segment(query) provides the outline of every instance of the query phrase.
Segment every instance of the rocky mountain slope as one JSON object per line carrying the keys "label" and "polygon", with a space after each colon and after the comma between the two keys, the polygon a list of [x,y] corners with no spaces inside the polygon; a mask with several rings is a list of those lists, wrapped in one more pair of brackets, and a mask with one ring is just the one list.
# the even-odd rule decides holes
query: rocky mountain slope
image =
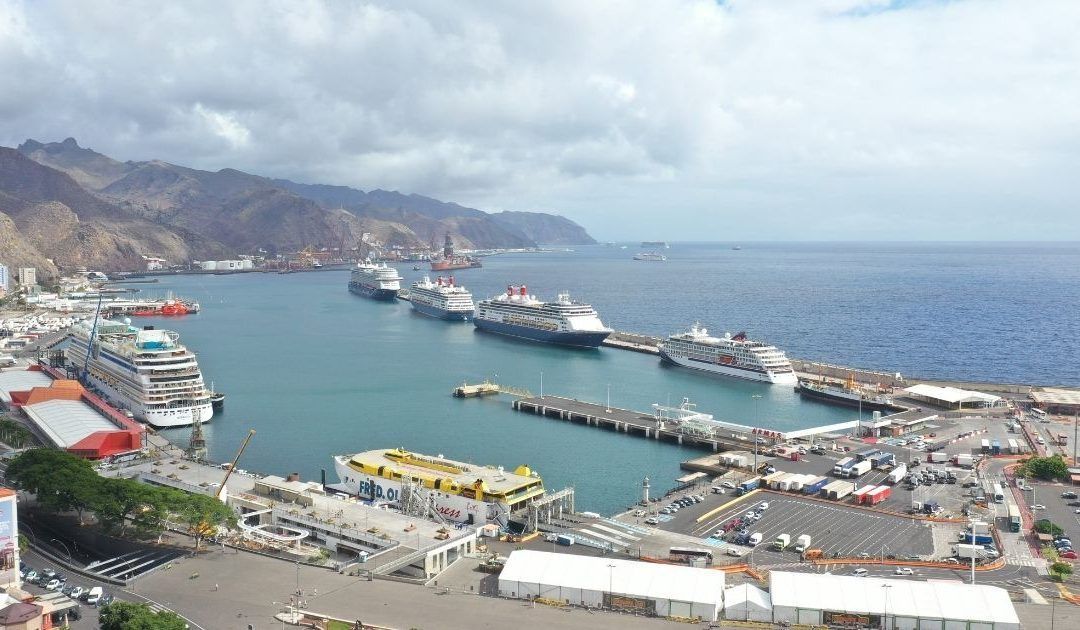
{"label": "rocky mountain slope", "polygon": [[448,232],[460,248],[528,247],[540,242],[583,243],[592,241],[581,227],[565,219],[536,213],[502,213],[496,215],[418,195],[379,190],[367,192],[342,186],[311,185],[270,179],[232,169],[202,171],[159,161],[121,162],[86,148],[70,138],[56,144],[28,140],[15,150],[0,147],[0,211],[9,219],[0,223],[0,263],[17,260],[38,261],[43,269],[51,269],[42,262],[46,256],[62,267],[80,265],[107,270],[139,268],[141,254],[162,256],[175,263],[198,258],[229,257],[262,249],[272,253],[294,251],[308,246],[362,248],[362,235],[366,233],[387,244],[408,247],[439,244]]}

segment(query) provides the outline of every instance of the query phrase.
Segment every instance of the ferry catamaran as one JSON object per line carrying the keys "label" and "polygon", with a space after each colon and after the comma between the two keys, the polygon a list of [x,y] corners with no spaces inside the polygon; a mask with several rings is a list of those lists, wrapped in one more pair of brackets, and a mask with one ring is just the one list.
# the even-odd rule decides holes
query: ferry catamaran
{"label": "ferry catamaran", "polygon": [[408,299],[416,311],[425,315],[445,320],[466,321],[472,318],[475,308],[471,293],[463,287],[457,285],[453,276],[446,278],[438,277],[434,283],[426,276],[420,281],[413,283],[409,291]]}
{"label": "ferry catamaran", "polygon": [[773,346],[761,342],[749,340],[745,333],[741,332],[733,336],[727,332],[722,339],[708,335],[707,329],[695,323],[689,331],[672,335],[658,347],[662,361],[703,371],[770,383],[796,385],[797,378],[790,362],[782,351]]}
{"label": "ferry catamaran", "polygon": [[[81,370],[86,366],[85,378],[91,386],[101,390],[111,401],[129,410],[137,419],[157,427],[174,427],[209,421],[214,413],[210,392],[206,387],[194,353],[179,343],[179,335],[172,331],[155,329],[149,326],[141,330],[123,322],[104,320],[98,323],[95,335],[93,322],[83,322],[73,327],[65,353],[67,360]],[[91,337],[93,337],[93,349],[87,358]]]}
{"label": "ferry catamaran", "polygon": [[576,347],[594,348],[600,345],[613,331],[604,325],[591,305],[572,301],[567,293],[560,293],[555,302],[543,302],[528,294],[526,286],[509,286],[506,293],[479,303],[474,318],[474,324],[479,330],[531,340]]}
{"label": "ferry catamaran", "polygon": [[398,449],[378,449],[350,455],[334,455],[335,468],[340,480],[338,486],[358,498],[401,505],[409,500],[409,494],[432,506],[441,517],[449,521],[473,524],[495,523],[506,528],[511,514],[544,495],[545,491],[541,478],[527,466],[520,466],[510,473],[501,467],[480,466],[452,460],[439,456],[430,456]]}

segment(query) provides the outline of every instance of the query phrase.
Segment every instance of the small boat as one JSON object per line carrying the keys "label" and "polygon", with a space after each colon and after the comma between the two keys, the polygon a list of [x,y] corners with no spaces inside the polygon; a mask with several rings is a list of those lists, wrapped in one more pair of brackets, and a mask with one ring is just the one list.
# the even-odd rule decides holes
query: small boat
{"label": "small boat", "polygon": [[225,394],[220,392],[215,391],[213,382],[212,381],[209,393],[213,410],[218,411],[222,410],[224,405]]}
{"label": "small boat", "polygon": [[413,265],[412,270],[415,271],[420,271],[421,269],[422,268],[418,265]]}

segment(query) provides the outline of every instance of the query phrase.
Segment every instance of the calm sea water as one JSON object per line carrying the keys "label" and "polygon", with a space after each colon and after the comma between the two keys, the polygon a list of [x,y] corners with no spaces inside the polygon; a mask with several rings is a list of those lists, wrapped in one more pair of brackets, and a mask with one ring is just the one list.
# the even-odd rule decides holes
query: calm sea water
{"label": "calm sea water", "polygon": [[[295,471],[314,479],[324,467],[329,481],[336,481],[329,455],[392,446],[511,468],[526,462],[541,473],[549,487],[576,486],[579,508],[610,512],[636,500],[643,475],[665,488],[679,475],[678,464],[696,451],[512,412],[506,399],[456,400],[448,395],[455,384],[496,376],[500,382],[539,391],[542,372],[545,392],[601,402],[610,394],[612,405],[640,409],[688,398],[718,418],[788,429],[853,419],[855,412],[800,400],[791,389],[708,376],[659,365],[657,358],[618,350],[576,351],[514,341],[475,332],[471,324],[439,322],[414,314],[406,303],[378,303],[348,294],[346,271],[284,275],[184,276],[142,286],[146,295],[167,289],[202,302],[204,311],[195,317],[141,321],[174,328],[199,355],[205,377],[228,395],[226,409],[207,428],[212,458],[229,460],[250,427],[259,431],[244,456],[243,468],[278,474]],[[618,329],[665,335],[699,320],[715,332],[745,330],[799,356],[925,376],[1080,384],[1077,373],[1067,367],[1079,354],[1080,245],[888,245],[744,244],[739,252],[720,244],[673,244],[666,263],[634,262],[635,243],[626,249],[598,246],[567,252],[489,257],[483,269],[458,272],[458,280],[480,297],[499,293],[509,283],[529,285],[530,292],[548,299],[561,289],[594,304],[607,324]],[[421,277],[408,264],[398,268],[409,281]],[[182,443],[188,432],[174,429],[167,436]]]}

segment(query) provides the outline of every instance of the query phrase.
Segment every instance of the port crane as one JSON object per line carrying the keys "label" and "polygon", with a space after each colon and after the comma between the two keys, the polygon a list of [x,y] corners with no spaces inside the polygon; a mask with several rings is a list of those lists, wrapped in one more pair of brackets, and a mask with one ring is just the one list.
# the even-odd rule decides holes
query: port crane
{"label": "port crane", "polygon": [[243,441],[239,450],[230,465],[223,479],[214,496],[219,499],[231,474],[235,471],[238,461],[245,450],[252,437],[256,434],[256,429],[251,429]]}

